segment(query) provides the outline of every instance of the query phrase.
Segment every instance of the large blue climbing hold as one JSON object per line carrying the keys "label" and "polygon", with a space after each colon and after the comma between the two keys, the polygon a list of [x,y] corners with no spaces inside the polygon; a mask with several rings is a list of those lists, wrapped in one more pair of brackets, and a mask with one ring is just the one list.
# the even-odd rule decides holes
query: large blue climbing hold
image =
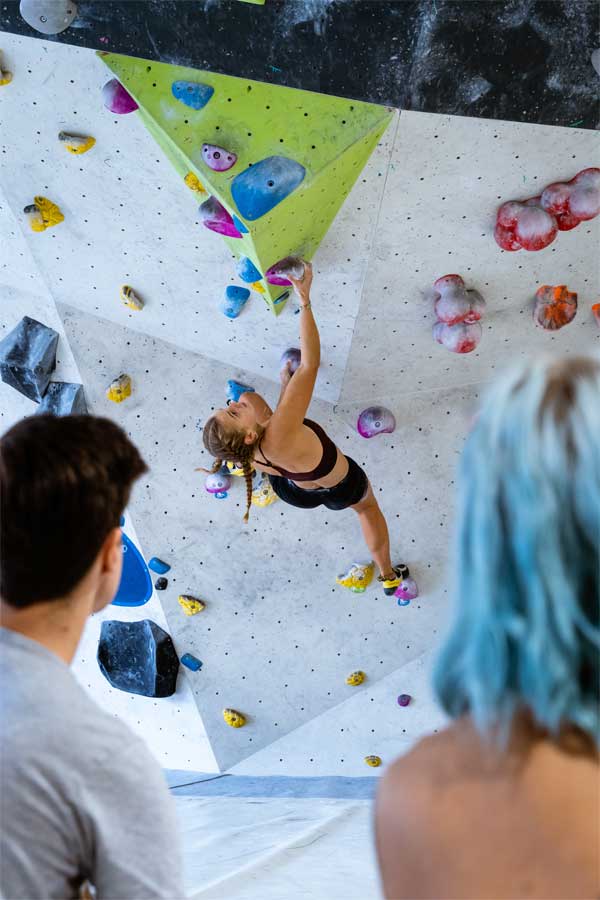
{"label": "large blue climbing hold", "polygon": [[222,313],[230,319],[234,319],[238,317],[250,296],[250,290],[239,286],[231,285],[226,288],[224,297],[221,301],[219,308]]}
{"label": "large blue climbing hold", "polygon": [[192,109],[199,110],[203,108],[210,100],[214,92],[214,88],[207,84],[201,82],[181,81],[177,81],[172,84],[172,94],[176,99]]}
{"label": "large blue climbing hold", "polygon": [[262,276],[260,272],[248,257],[242,256],[239,261],[237,267],[237,273],[242,280],[248,283],[252,283],[261,280]]}
{"label": "large blue climbing hold", "polygon": [[228,380],[226,390],[226,399],[234,402],[238,402],[241,395],[248,392],[255,392],[254,388],[243,384],[233,380]]}
{"label": "large blue climbing hold", "polygon": [[18,324],[0,343],[0,376],[3,381],[37,403],[41,401],[50,381],[51,374],[56,366],[56,352],[59,335],[55,330],[25,315]]}
{"label": "large blue climbing hold", "polygon": [[175,693],[179,662],[171,637],[153,621],[147,620],[128,622],[109,620],[102,623],[97,655],[99,666],[103,674],[114,688],[130,693],[151,697],[168,697]]}
{"label": "large blue climbing hold", "polygon": [[83,415],[88,413],[83,387],[80,383],[51,382],[48,387],[37,411],[40,414],[50,414],[58,416],[75,415]]}
{"label": "large blue climbing hold", "polygon": [[134,607],[144,605],[150,598],[152,594],[152,581],[144,559],[138,549],[124,532],[122,538],[123,565],[121,579],[117,592],[112,602],[115,606]]}
{"label": "large blue climbing hold", "polygon": [[280,156],[272,156],[260,161],[236,176],[231,185],[231,193],[241,215],[246,219],[252,221],[261,217],[285,199],[304,180],[305,168],[294,160]]}

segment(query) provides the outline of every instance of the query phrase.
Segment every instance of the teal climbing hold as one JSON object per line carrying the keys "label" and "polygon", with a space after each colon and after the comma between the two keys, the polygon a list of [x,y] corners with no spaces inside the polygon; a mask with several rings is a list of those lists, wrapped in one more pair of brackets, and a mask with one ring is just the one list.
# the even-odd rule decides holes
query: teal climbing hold
{"label": "teal climbing hold", "polygon": [[239,276],[244,282],[253,283],[262,279],[262,275],[251,260],[248,257],[242,256],[239,261],[237,267],[237,272]]}
{"label": "teal climbing hold", "polygon": [[192,109],[199,110],[203,108],[210,100],[214,92],[214,88],[207,84],[201,82],[181,81],[175,81],[172,85],[172,94],[176,99]]}
{"label": "teal climbing hold", "polygon": [[239,211],[244,218],[252,221],[258,219],[276,206],[292,193],[304,179],[306,169],[299,163],[283,156],[272,156],[259,161],[235,177],[231,186],[231,193]]}

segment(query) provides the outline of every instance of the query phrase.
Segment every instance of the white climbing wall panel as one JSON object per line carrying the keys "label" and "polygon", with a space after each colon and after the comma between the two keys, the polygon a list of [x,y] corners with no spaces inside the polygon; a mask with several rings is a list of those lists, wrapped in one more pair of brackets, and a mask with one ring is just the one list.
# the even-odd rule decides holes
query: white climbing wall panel
{"label": "white climbing wall panel", "polygon": [[[44,235],[23,234],[50,293],[38,317],[59,315],[93,412],[113,417],[131,433],[152,468],[135,493],[130,512],[143,550],[171,562],[170,585],[159,600],[179,653],[191,652],[204,661],[203,671],[180,680],[192,690],[219,767],[252,774],[374,774],[362,762],[366,754],[379,754],[385,763],[444,722],[428,690],[430,663],[448,616],[456,574],[447,563],[452,531],[456,462],[485,383],[513,359],[540,350],[558,355],[599,349],[598,332],[589,311],[599,292],[597,255],[600,219],[580,226],[540,253],[503,254],[492,238],[495,210],[501,200],[534,194],[544,184],[599,163],[597,133],[404,112],[394,120],[317,254],[314,303],[323,338],[323,368],[311,412],[344,450],[366,468],[390,525],[394,559],[409,564],[421,596],[402,609],[375,587],[358,596],[335,586],[335,574],[366,553],[353,512],[302,511],[277,503],[264,510],[253,508],[248,528],[242,525],[245,490],[237,479],[227,500],[210,498],[193,467],[209,463],[195,425],[224,401],[225,380],[237,377],[277,400],[279,354],[296,341],[298,322],[292,302],[277,321],[256,301],[233,323],[218,314],[217,301],[235,273],[221,241],[198,226],[195,197],[183,187],[135,115],[114,117],[102,107],[99,90],[109,75],[90,51],[5,35],[0,43],[16,80],[0,96],[0,123],[5,151],[0,181],[23,229],[22,207],[40,192],[61,204],[67,221]],[[431,340],[432,305],[427,293],[435,278],[458,272],[487,299],[482,344],[468,357],[452,355]],[[540,283],[565,283],[580,294],[576,321],[554,336],[535,329],[531,319],[531,299]],[[373,403],[386,403],[397,417],[396,433],[365,441],[354,431],[358,411]],[[69,157],[55,139],[60,129],[94,134],[98,145],[84,157]],[[133,396],[117,408],[104,399],[107,384],[124,369],[133,377]],[[117,291],[126,281],[148,301],[143,313],[133,313],[121,307]],[[208,602],[204,613],[186,619],[176,601],[179,592],[196,593]],[[199,761],[203,739],[200,732],[184,764],[164,760],[169,767],[213,770]],[[243,710],[249,725],[236,731],[225,727],[220,712],[225,705]],[[39,295],[23,286],[19,309],[35,316]],[[27,284],[27,266],[19,258],[10,265],[12,281]],[[369,677],[360,688],[347,687],[346,674],[360,667]],[[175,717],[168,726],[174,744],[186,741]],[[411,693],[414,703],[401,710],[395,701],[399,693]],[[13,327],[8,313],[1,304],[0,325]]]}

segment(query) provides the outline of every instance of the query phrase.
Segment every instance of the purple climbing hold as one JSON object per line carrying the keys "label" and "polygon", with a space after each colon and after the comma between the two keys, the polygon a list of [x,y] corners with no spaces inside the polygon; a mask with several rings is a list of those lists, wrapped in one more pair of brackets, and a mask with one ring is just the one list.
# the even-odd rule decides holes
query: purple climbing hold
{"label": "purple climbing hold", "polygon": [[226,171],[232,168],[235,164],[237,160],[237,155],[219,146],[205,143],[202,147],[202,156],[203,160],[208,167],[215,171]]}
{"label": "purple climbing hold", "polygon": [[294,374],[298,368],[301,362],[301,352],[299,348],[291,347],[284,351],[281,357],[280,364],[280,369],[284,368],[289,361],[290,365],[290,370],[291,374]]}
{"label": "purple climbing hold", "polygon": [[403,579],[401,583],[395,592],[395,596],[400,599],[407,601],[407,602],[419,596],[418,588],[413,578],[409,577]]}
{"label": "purple climbing hold", "polygon": [[411,695],[405,694],[400,694],[397,700],[399,706],[403,707],[407,707],[410,703],[412,698]]}
{"label": "purple climbing hold", "polygon": [[384,433],[391,433],[395,430],[396,424],[394,416],[390,410],[384,407],[378,406],[374,406],[366,409],[359,415],[357,423],[357,430],[362,437],[369,438]]}
{"label": "purple climbing hold", "polygon": [[41,401],[50,381],[51,375],[56,366],[56,352],[59,336],[56,331],[34,319],[24,316],[14,329],[0,341],[0,379],[37,403]]}
{"label": "purple climbing hold", "polygon": [[239,286],[231,285],[226,288],[224,296],[219,306],[220,311],[226,316],[231,319],[237,318],[240,314],[250,296],[250,290]]}
{"label": "purple climbing hold", "polygon": [[232,217],[222,204],[215,197],[211,196],[199,207],[200,215],[203,225],[210,230],[224,235],[229,237],[242,238],[241,234],[234,225]]}
{"label": "purple climbing hold", "polygon": [[289,286],[292,282],[290,280],[289,275],[298,280],[303,278],[305,268],[303,260],[298,257],[290,256],[279,261],[269,268],[265,274],[268,282],[275,285]]}
{"label": "purple climbing hold", "polygon": [[138,104],[117,79],[112,79],[104,85],[102,90],[103,104],[112,112],[119,115],[129,113],[138,109]]}
{"label": "purple climbing hold", "polygon": [[214,92],[214,88],[207,84],[201,82],[183,81],[177,81],[172,84],[172,93],[175,99],[181,102],[185,105],[195,110],[200,110],[209,102]]}
{"label": "purple climbing hold", "polygon": [[220,471],[218,472],[208,474],[205,483],[205,488],[207,492],[214,495],[219,499],[223,499],[227,497],[227,491],[230,489],[232,480],[230,475]]}
{"label": "purple climbing hold", "polygon": [[254,264],[248,257],[242,256],[239,261],[237,267],[237,272],[242,281],[249,283],[253,283],[262,279],[262,276],[260,272]]}
{"label": "purple climbing hold", "polygon": [[236,176],[231,185],[231,193],[241,215],[247,220],[254,221],[267,213],[286,198],[304,179],[306,170],[302,165],[291,159],[280,156],[271,156],[256,163]]}

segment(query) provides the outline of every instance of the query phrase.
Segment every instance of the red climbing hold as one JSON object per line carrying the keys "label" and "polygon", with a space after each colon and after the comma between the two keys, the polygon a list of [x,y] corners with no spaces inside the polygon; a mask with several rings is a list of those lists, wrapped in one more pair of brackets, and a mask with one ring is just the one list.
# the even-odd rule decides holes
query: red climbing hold
{"label": "red climbing hold", "polygon": [[577,293],[569,291],[565,285],[554,286],[542,285],[536,293],[536,302],[533,316],[536,323],[547,330],[557,330],[570,323],[577,313]]}
{"label": "red climbing hold", "polygon": [[509,251],[516,251],[522,248],[531,251],[541,250],[550,244],[555,238],[558,230],[555,218],[542,207],[539,196],[523,201],[510,201],[502,205],[498,210],[497,221],[494,234],[496,241],[502,249]]}
{"label": "red climbing hold", "polygon": [[592,306],[592,312],[595,319],[598,325],[600,326],[600,301]]}
{"label": "red climbing hold", "polygon": [[473,290],[467,291],[463,280],[460,275],[450,274],[437,279],[434,283],[433,288],[436,293],[435,312],[438,320],[449,325],[454,325],[460,322],[470,324],[479,320],[482,316],[485,306],[485,302],[479,293]]}
{"label": "red climbing hold", "polygon": [[589,220],[597,216],[600,211],[600,168],[588,168],[578,173],[574,178],[567,182],[556,182],[547,186],[541,196],[541,204],[546,211],[555,217],[559,230],[569,230],[575,227],[582,221]]}

